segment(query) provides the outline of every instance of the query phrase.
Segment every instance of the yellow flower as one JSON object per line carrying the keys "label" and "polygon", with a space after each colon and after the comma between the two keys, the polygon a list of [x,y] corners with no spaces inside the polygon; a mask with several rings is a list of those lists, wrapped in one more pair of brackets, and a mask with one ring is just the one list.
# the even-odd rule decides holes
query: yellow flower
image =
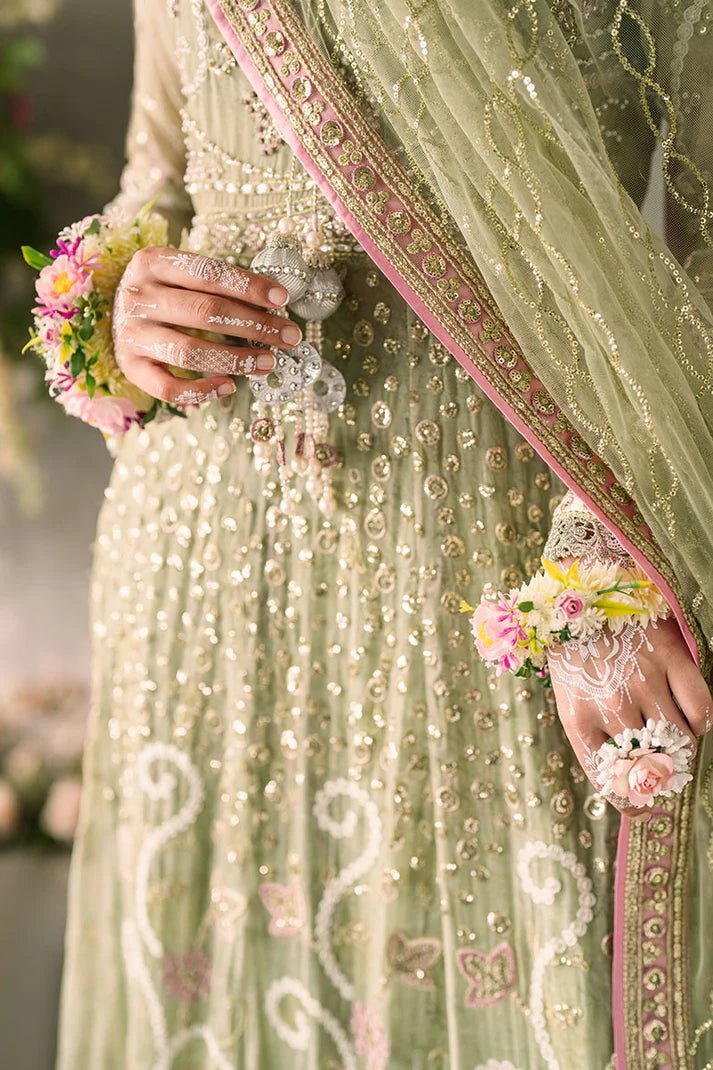
{"label": "yellow flower", "polygon": [[572,565],[565,569],[555,562],[542,558],[542,564],[545,572],[554,580],[562,584],[564,588],[580,590],[583,589],[579,575],[579,563],[576,559]]}

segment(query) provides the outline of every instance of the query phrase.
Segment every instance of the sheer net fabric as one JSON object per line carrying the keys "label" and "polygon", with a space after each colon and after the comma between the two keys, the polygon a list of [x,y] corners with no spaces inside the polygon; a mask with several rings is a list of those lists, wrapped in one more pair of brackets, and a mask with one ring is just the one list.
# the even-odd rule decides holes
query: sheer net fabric
{"label": "sheer net fabric", "polygon": [[[512,0],[435,0],[416,6],[403,0],[304,0],[308,22],[321,33],[325,48],[339,56],[366,103],[373,102],[388,122],[394,145],[455,226],[476,261],[534,371],[591,447],[604,458],[639,506],[675,573],[686,610],[696,615],[708,642],[713,632],[713,580],[709,566],[713,545],[712,435],[713,317],[706,297],[711,294],[711,86],[708,74],[713,56],[713,11],[705,0],[671,4],[663,0]],[[654,234],[638,210],[652,169],[663,177],[667,204],[664,234]]]}

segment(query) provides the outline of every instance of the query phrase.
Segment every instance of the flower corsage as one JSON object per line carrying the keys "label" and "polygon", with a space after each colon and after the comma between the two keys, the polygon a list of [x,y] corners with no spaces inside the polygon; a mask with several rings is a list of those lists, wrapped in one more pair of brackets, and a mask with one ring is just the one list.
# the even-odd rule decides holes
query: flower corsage
{"label": "flower corsage", "polygon": [[595,753],[593,773],[603,795],[617,803],[638,807],[652,807],[657,798],[679,794],[693,778],[689,770],[692,756],[691,740],[673,724],[664,720],[648,719],[644,727],[639,729],[626,729],[606,741]]}
{"label": "flower corsage", "polygon": [[22,250],[26,262],[40,274],[35,283],[38,303],[34,310],[34,323],[27,349],[33,349],[46,364],[45,378],[52,396],[70,414],[98,428],[109,441],[123,434],[134,424],[144,426],[164,410],[176,415],[185,414],[139,390],[122,373],[115,360],[112,340],[111,321],[115,292],[126,267],[136,252],[143,247],[167,244],[166,220],[146,208],[133,217],[110,210],[107,214],[91,216],[61,231],[49,256],[27,246]]}
{"label": "flower corsage", "polygon": [[472,614],[472,628],[477,650],[482,659],[501,674],[507,672],[526,677],[536,674],[547,680],[546,657],[550,647],[570,641],[583,641],[593,638],[605,625],[616,635],[627,623],[638,623],[643,627],[669,614],[668,605],[654,584],[638,569],[627,570],[615,563],[582,566],[576,561],[568,569],[543,558],[543,568],[520,588],[509,592],[485,593],[477,607],[462,603],[461,610]]}

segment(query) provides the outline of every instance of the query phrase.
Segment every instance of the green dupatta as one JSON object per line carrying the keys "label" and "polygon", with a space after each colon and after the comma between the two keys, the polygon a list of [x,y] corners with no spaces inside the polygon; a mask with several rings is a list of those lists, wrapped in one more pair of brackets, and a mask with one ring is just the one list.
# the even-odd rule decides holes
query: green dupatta
{"label": "green dupatta", "polygon": [[[709,0],[670,5],[663,0],[388,0],[206,0],[220,30],[290,146],[386,276],[507,417],[612,529],[665,589],[692,644],[706,657],[713,618],[712,406],[713,315],[704,295],[713,293],[710,221],[710,87],[705,83],[713,56],[713,11]],[[710,857],[710,735],[702,745],[696,783],[681,798],[656,810],[647,824],[622,822],[617,859],[614,948],[614,1016],[618,1070],[693,1069],[713,1051],[708,984],[691,983],[711,973],[711,953],[706,941],[688,942],[693,919],[709,895],[709,872],[691,859]],[[639,207],[657,149],[666,193],[667,243],[647,226]]]}

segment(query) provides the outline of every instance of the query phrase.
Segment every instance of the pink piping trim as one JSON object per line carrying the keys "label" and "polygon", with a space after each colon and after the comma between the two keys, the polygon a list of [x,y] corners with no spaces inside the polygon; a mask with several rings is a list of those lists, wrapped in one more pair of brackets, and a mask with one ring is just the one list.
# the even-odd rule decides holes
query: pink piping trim
{"label": "pink piping trim", "polygon": [[[400,276],[341,200],[303,148],[289,121],[264,83],[261,76],[221,8],[218,0],[206,0],[213,18],[236,58],[240,67],[261,99],[284,139],[346,226],[394,287],[429,329],[458,361],[498,409],[530,444],[567,487],[573,490],[606,527],[614,533],[631,556],[657,585],[671,606],[693,659],[699,664],[696,642],[674,593],[664,578],[582,490],[542,443],[502,398],[427,308],[419,297]],[[628,1070],[625,1046],[624,991],[623,963],[624,899],[630,819],[622,816],[618,840],[616,864],[612,985],[612,1010],[617,1070]]]}

